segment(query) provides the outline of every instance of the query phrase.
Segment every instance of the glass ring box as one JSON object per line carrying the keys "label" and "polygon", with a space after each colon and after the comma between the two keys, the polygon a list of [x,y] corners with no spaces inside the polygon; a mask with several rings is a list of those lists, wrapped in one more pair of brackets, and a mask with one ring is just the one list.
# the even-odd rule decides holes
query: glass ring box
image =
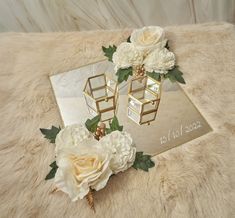
{"label": "glass ring box", "polygon": [[154,121],[156,117],[160,101],[161,93],[161,83],[158,81],[148,76],[143,76],[141,77],[135,78],[130,81],[128,99],[128,117],[138,124],[142,125],[143,124],[150,124],[150,122]]}
{"label": "glass ring box", "polygon": [[88,78],[85,84],[85,86],[83,92],[85,98],[89,113],[94,116],[99,115],[97,114],[101,115],[101,121],[106,122],[104,121],[108,121],[112,119],[116,113],[118,97],[118,83],[113,80],[109,78],[104,74],[100,74]]}
{"label": "glass ring box", "polygon": [[[160,84],[158,82],[146,77],[141,80],[129,80],[118,85],[114,82],[116,79],[113,63],[106,61],[99,62],[80,67],[70,71],[54,75],[50,77],[52,86],[64,126],[70,125],[76,123],[84,123],[89,118],[95,117],[93,116],[101,112],[103,120],[109,120],[114,113],[117,115],[120,124],[124,126],[124,131],[130,133],[134,141],[138,151],[143,151],[148,154],[155,155],[204,135],[212,130],[210,126],[196,107],[180,86],[176,83],[171,83],[168,79]],[[89,82],[88,77],[94,77]],[[128,115],[128,110],[133,113]],[[84,91],[87,95],[84,99]],[[142,122],[147,124],[140,125]]]}

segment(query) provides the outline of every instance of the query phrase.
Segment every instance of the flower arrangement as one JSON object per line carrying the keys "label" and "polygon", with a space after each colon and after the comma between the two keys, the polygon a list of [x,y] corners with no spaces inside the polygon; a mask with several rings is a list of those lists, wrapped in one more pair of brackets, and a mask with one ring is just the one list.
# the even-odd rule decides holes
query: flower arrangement
{"label": "flower arrangement", "polygon": [[[109,122],[109,128],[106,128],[106,124],[101,122],[101,114],[86,120],[85,124],[75,124],[62,128],[53,126],[49,129],[39,129],[45,138],[55,145],[55,161],[50,164],[51,169],[45,179],[48,180],[54,178],[56,191],[62,191],[68,194],[72,201],[80,199],[86,198],[92,210],[94,210],[94,206],[93,191],[98,191],[104,188],[109,180],[110,176],[125,171],[131,167],[147,171],[155,165],[150,156],[136,150],[134,142],[130,134],[124,131],[115,115]],[[175,54],[169,50],[168,41],[165,37],[165,32],[161,27],[155,26],[151,26],[140,29],[134,30],[128,39],[117,47],[115,45],[107,47],[102,47],[104,53],[108,60],[114,62],[118,83],[128,80],[129,76],[138,77],[134,80],[143,81],[141,77],[148,76],[159,82],[165,79],[169,79],[173,82],[177,81],[184,84],[183,73],[177,68]],[[159,104],[160,98],[149,101],[154,105],[156,100]],[[149,112],[156,112],[158,107]],[[160,86],[151,85],[156,88]]]}
{"label": "flower arrangement", "polygon": [[56,189],[68,194],[72,201],[77,201],[75,200],[86,198],[92,210],[94,210],[93,190],[98,191],[106,186],[110,176],[126,170],[132,167],[136,169],[140,169],[147,171],[156,164],[151,160],[151,156],[143,154],[143,152],[137,152],[131,135],[123,130],[123,126],[120,126],[116,115],[109,124],[109,128],[106,128],[105,124],[100,122],[100,115],[88,120],[83,124],[75,124],[67,126],[63,129],[53,126],[49,129],[40,129],[41,132],[51,143],[55,143],[55,154],[56,160],[50,164],[51,169],[45,179],[48,180],[54,178]]}
{"label": "flower arrangement", "polygon": [[107,47],[102,47],[104,53],[108,60],[114,63],[115,67],[115,71],[118,78],[118,82],[120,83],[124,81],[127,81],[129,76],[135,76],[135,77],[147,75],[159,81],[165,79],[169,79],[173,82],[177,81],[181,83],[185,84],[185,81],[179,68],[176,64],[176,59],[174,53],[169,49],[168,41],[165,37],[165,33],[162,27],[156,26],[149,26],[141,29],[137,29],[133,31],[131,35],[127,40],[127,42],[122,42],[117,48],[115,45]]}

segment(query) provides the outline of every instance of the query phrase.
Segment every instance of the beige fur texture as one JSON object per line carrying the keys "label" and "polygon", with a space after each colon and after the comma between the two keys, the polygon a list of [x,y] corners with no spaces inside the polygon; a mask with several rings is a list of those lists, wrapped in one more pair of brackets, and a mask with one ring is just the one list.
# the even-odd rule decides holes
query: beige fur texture
{"label": "beige fur texture", "polygon": [[39,130],[40,126],[46,128],[52,125],[61,125],[61,121],[48,76],[75,68],[104,58],[100,46],[113,43],[117,44],[126,39],[131,31],[108,31],[30,34],[20,33],[8,33],[0,34],[0,218],[7,218],[15,217],[26,218],[30,217],[51,218],[64,217],[68,218],[77,217],[85,218],[89,217],[116,218],[132,217],[137,218],[171,217],[176,218],[230,218],[235,216],[235,120],[235,30],[233,25],[225,23],[214,23],[201,25],[192,25],[166,28],[171,48],[177,55],[178,64],[184,73],[187,84],[183,88],[208,121],[214,131],[188,143],[161,154],[154,158],[159,164],[148,173],[132,169],[111,178],[106,188],[94,194],[96,211],[95,215],[89,208],[86,200],[71,202],[68,196],[61,192],[51,193],[54,187],[52,180],[46,182],[44,179],[49,170],[49,165],[54,159],[54,146],[44,139]]}

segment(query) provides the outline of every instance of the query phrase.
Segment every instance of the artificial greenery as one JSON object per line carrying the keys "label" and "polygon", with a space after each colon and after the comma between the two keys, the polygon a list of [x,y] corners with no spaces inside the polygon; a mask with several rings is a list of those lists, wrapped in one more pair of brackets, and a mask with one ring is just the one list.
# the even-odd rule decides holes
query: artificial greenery
{"label": "artificial greenery", "polygon": [[109,124],[110,128],[106,128],[106,134],[108,134],[114,131],[119,130],[117,131],[122,131],[123,130],[123,126],[120,126],[119,122],[116,116],[114,116],[112,120]]}
{"label": "artificial greenery", "polygon": [[50,165],[51,169],[49,173],[47,175],[45,179],[46,180],[48,180],[54,178],[57,171],[58,167],[56,163],[56,161],[52,162]]}
{"label": "artificial greenery", "polygon": [[117,70],[116,75],[118,78],[118,83],[122,83],[123,81],[127,81],[128,77],[133,75],[133,71],[132,67],[127,68],[123,69],[120,68]]}
{"label": "artificial greenery", "polygon": [[[168,79],[172,82],[174,82],[178,81],[180,83],[185,84],[185,81],[182,75],[184,74],[178,69],[178,66],[175,66],[175,67],[167,72],[167,74],[164,74],[163,78]],[[129,77],[133,75],[133,71],[132,67],[127,68],[123,69],[120,68],[117,70],[116,75],[118,79],[118,83],[122,83],[123,81],[127,81]],[[116,52],[117,47],[115,45],[111,46],[110,44],[110,46],[106,48],[107,47],[102,46],[102,50],[103,50],[105,56],[109,58],[108,59],[111,63],[112,61],[113,53]],[[147,76],[148,75],[158,81],[161,81],[161,74],[156,72],[147,72]],[[170,49],[169,45],[169,41],[167,41],[165,47],[166,48],[169,50]],[[127,42],[131,43],[130,42],[130,35],[127,39]]]}
{"label": "artificial greenery", "polygon": [[161,74],[156,72],[147,72],[146,74],[154,79],[158,81],[161,81]]}
{"label": "artificial greenery", "polygon": [[108,59],[111,63],[112,61],[113,53],[116,51],[117,47],[115,45],[111,46],[110,44],[110,46],[106,48],[107,47],[102,46],[102,50],[103,50],[105,56],[109,58]]}
{"label": "artificial greenery", "polygon": [[167,40],[165,47],[166,48],[169,50],[170,49],[169,44],[169,40]]}
{"label": "artificial greenery", "polygon": [[178,66],[175,66],[173,69],[169,70],[167,74],[164,75],[164,77],[170,79],[171,83],[172,82],[178,81],[180,83],[185,84],[185,81],[183,77],[182,78],[183,73],[179,70]]}
{"label": "artificial greenery", "polygon": [[155,166],[155,164],[151,159],[151,155],[146,155],[142,153],[144,152],[136,152],[136,157],[134,163],[132,167],[136,169],[136,170],[139,169],[143,170],[147,172],[148,172],[149,168],[151,168]]}
{"label": "artificial greenery", "polygon": [[[132,167],[136,169],[140,169],[146,171],[146,172],[151,168],[155,166],[155,163],[151,160],[151,156],[143,154],[143,152],[136,152],[136,157],[134,163]],[[62,128],[53,126],[49,129],[44,129],[40,128],[41,133],[43,134],[45,138],[50,140],[50,143],[55,143],[55,139],[58,133],[59,133],[61,129]],[[96,131],[98,124],[100,121],[100,115],[98,115],[91,119],[87,119],[85,123],[86,128],[91,132],[93,133]],[[108,134],[114,131],[122,131],[124,127],[120,125],[117,117],[115,115],[112,120],[109,124],[109,128],[106,128],[106,134]],[[49,173],[47,175],[45,179],[45,180],[49,180],[55,177],[58,167],[56,163],[56,161],[55,161],[50,164],[51,169]]]}
{"label": "artificial greenery", "polygon": [[51,142],[49,143],[55,143],[55,139],[58,133],[59,133],[61,129],[59,126],[58,128],[54,126],[52,126],[51,129],[46,129],[40,128],[41,133],[45,136],[43,137],[47,139]]}
{"label": "artificial greenery", "polygon": [[101,115],[99,115],[95,116],[95,117],[91,119],[87,119],[87,121],[85,123],[86,128],[91,132],[94,133],[96,130],[101,117],[99,116]]}
{"label": "artificial greenery", "polygon": [[[184,84],[186,83],[183,77],[182,78],[183,73],[178,69],[178,66],[175,66],[175,67],[167,72],[167,74],[163,74],[163,76],[165,79],[169,79],[172,82],[176,82],[176,81],[180,83]],[[158,81],[161,81],[161,74],[156,72],[147,72],[147,75]]]}

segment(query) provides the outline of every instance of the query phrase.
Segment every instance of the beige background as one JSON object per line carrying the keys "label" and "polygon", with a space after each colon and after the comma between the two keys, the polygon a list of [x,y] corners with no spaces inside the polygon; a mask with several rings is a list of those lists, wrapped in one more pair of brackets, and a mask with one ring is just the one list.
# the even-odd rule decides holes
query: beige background
{"label": "beige background", "polygon": [[133,218],[230,218],[235,217],[235,117],[235,76],[235,30],[233,25],[227,24],[207,24],[166,28],[167,37],[170,41],[170,47],[176,54],[177,62],[184,74],[187,85],[183,87],[187,94],[202,113],[212,127],[214,131],[190,142],[156,156],[153,158],[157,166],[151,169],[149,173],[132,169],[111,178],[105,189],[95,193],[96,215],[89,208],[86,201],[71,202],[68,196],[61,192],[50,194],[54,187],[53,181],[43,180],[50,169],[49,165],[54,159],[54,146],[44,139],[38,129],[62,124],[48,76],[54,74],[67,71],[104,58],[101,47],[112,43],[117,44],[126,39],[130,32],[124,31],[100,31],[86,32],[29,34],[21,33],[0,33],[0,197],[0,218],[71,218],[75,217],[88,218],[120,218],[124,217]]}
{"label": "beige background", "polygon": [[163,26],[170,25],[199,23],[213,21],[225,21],[235,23],[235,0],[0,0],[0,31],[12,31],[35,32],[66,31],[122,28],[131,27],[140,27],[146,25],[158,25]]}

